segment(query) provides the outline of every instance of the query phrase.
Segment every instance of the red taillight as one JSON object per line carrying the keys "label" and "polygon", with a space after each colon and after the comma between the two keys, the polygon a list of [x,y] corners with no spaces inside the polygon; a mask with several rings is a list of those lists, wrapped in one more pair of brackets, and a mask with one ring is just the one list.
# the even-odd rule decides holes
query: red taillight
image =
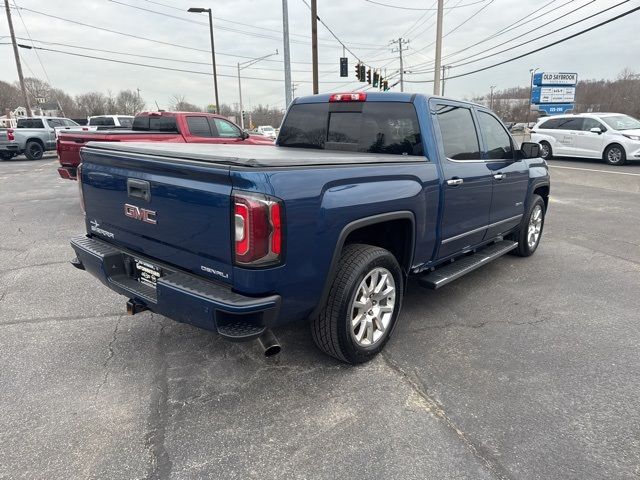
{"label": "red taillight", "polygon": [[263,195],[251,193],[235,193],[234,194],[234,216],[235,264],[257,266],[267,264],[280,263],[282,250],[282,206],[279,200]]}
{"label": "red taillight", "polygon": [[15,141],[14,130],[10,128],[10,129],[7,130],[7,137],[9,141]]}
{"label": "red taillight", "polygon": [[83,126],[82,131],[87,131],[90,129],[86,127],[84,127]]}
{"label": "red taillight", "polygon": [[367,93],[362,92],[356,93],[340,93],[332,94],[329,99],[329,102],[362,102],[366,100]]}
{"label": "red taillight", "polygon": [[76,174],[79,190],[80,205],[82,213],[86,215],[84,196],[83,192],[82,171],[82,163],[80,163],[77,167]]}

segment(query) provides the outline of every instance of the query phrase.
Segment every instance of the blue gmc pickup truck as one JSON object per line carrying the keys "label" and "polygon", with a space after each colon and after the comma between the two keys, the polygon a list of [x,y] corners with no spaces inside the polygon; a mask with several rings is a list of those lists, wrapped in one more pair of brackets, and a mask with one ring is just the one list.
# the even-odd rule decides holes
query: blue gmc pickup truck
{"label": "blue gmc pickup truck", "polygon": [[498,118],[483,106],[436,97],[404,93],[347,93],[297,98],[288,109],[275,147],[221,145],[129,143],[90,143],[82,149],[78,176],[86,222],[86,234],[72,239],[74,266],[88,271],[108,287],[128,298],[127,311],[132,314],[148,309],[168,317],[214,331],[231,340],[258,339],[269,356],[281,350],[272,330],[288,322],[309,320],[313,337],[319,349],[349,364],[367,361],[381,351],[397,324],[408,277],[413,274],[424,287],[437,288],[509,252],[526,257],[535,252],[540,240],[550,192],[549,172],[536,144],[524,143],[519,148]]}

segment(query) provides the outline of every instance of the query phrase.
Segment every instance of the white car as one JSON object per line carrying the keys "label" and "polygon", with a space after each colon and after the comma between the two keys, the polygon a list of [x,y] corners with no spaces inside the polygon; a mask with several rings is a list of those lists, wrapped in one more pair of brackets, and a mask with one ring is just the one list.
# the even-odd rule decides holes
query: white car
{"label": "white car", "polygon": [[74,130],[87,131],[94,131],[119,128],[122,129],[131,129],[133,124],[134,116],[126,115],[102,115],[98,116],[92,116],[88,117],[87,125],[82,126]]}
{"label": "white car", "polygon": [[586,113],[582,114],[562,115],[542,118],[531,130],[531,141],[539,143],[541,147],[541,156],[547,160],[556,157],[599,158],[611,165],[622,165],[628,160],[640,160],[640,121],[627,115],[615,113]]}
{"label": "white car", "polygon": [[268,126],[258,126],[256,130],[258,134],[271,138],[275,139],[276,137],[276,133],[275,129],[271,126],[267,125]]}

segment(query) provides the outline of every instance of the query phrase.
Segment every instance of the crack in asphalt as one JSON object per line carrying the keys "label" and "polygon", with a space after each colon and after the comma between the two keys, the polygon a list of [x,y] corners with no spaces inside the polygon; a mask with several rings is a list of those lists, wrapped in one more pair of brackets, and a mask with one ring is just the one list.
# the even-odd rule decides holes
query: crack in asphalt
{"label": "crack in asphalt", "polygon": [[446,412],[441,404],[427,393],[426,389],[419,378],[415,378],[406,372],[396,363],[383,352],[379,354],[388,368],[400,377],[411,389],[416,394],[427,404],[429,411],[442,420],[445,424],[474,456],[481,462],[496,479],[503,480],[512,480],[506,468],[499,463],[494,454],[480,443],[474,441],[460,428],[456,424]]}
{"label": "crack in asphalt", "polygon": [[[155,368],[156,373],[153,382],[153,390],[150,403],[150,412],[147,419],[147,432],[145,436],[145,444],[150,456],[149,470],[145,480],[163,480],[169,478],[172,468],[172,463],[164,444],[168,414],[168,382],[164,332],[166,326],[157,321],[156,323],[161,326],[157,342],[158,356]],[[153,312],[151,315],[153,321]]]}
{"label": "crack in asphalt", "polygon": [[106,313],[98,315],[70,316],[66,316],[50,317],[29,319],[19,320],[7,322],[0,322],[0,327],[17,325],[24,324],[34,324],[50,322],[57,322],[79,320],[84,320],[101,319],[120,316],[122,312],[114,312],[112,313]]}
{"label": "crack in asphalt", "polygon": [[452,327],[467,329],[479,329],[488,325],[503,324],[517,326],[521,326],[528,325],[533,326],[541,324],[548,321],[548,318],[541,318],[543,319],[521,322],[517,322],[496,320],[492,321],[485,321],[468,325],[455,322],[450,322],[443,324],[429,325],[409,330],[413,333],[430,330],[445,329]]}
{"label": "crack in asphalt", "polygon": [[[11,268],[5,269],[0,270],[0,275],[3,274],[12,272],[25,269],[45,266],[56,265],[67,264],[70,262],[67,260],[64,261],[46,262],[30,265],[25,265],[18,267]],[[29,252],[27,252],[28,257]]]}
{"label": "crack in asphalt", "polygon": [[107,347],[108,353],[107,357],[102,365],[105,371],[104,370],[103,378],[101,382],[98,386],[95,396],[98,397],[100,391],[105,384],[108,378],[109,373],[108,366],[112,360],[115,354],[114,345],[117,339],[118,330],[122,319],[122,315],[120,315],[117,320],[111,339]]}

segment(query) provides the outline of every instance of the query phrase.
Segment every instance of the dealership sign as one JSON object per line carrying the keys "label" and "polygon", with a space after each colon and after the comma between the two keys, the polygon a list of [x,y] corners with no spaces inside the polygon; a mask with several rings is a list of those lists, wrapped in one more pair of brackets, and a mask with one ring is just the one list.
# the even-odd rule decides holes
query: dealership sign
{"label": "dealership sign", "polygon": [[559,72],[541,72],[534,75],[532,80],[531,93],[531,108],[549,115],[560,114],[573,110],[575,98],[575,86],[577,82],[577,73]]}

